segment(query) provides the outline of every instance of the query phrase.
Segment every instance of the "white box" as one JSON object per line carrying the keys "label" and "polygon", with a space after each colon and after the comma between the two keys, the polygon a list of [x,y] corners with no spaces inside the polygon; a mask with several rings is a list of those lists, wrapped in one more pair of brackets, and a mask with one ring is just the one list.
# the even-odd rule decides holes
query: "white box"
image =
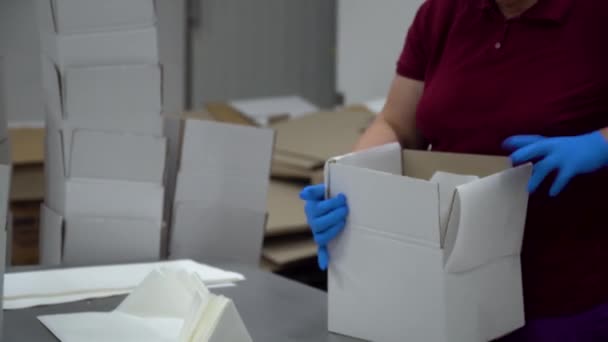
{"label": "white box", "polygon": [[[408,341],[459,342],[478,342],[494,340],[524,325],[524,317],[520,262],[520,254],[528,199],[527,184],[531,171],[530,164],[512,168],[508,158],[402,150],[398,144],[391,144],[366,151],[332,159],[326,165],[325,176],[330,196],[345,193],[349,202],[349,218],[343,234],[330,245],[331,260],[328,281],[329,329],[333,332],[373,341],[402,341],[407,336]],[[475,180],[468,174],[483,177]]]}
{"label": "white box", "polygon": [[46,186],[40,244],[42,263],[46,265],[81,265],[147,261],[159,259],[161,242],[163,235],[164,174],[166,155],[166,138],[159,137],[79,129],[69,132],[74,134],[73,143],[68,149],[64,138],[65,132],[52,117],[48,116],[45,145],[45,180]]}
{"label": "white box", "polygon": [[92,128],[100,130],[117,130],[156,134],[162,133],[162,97],[161,70],[159,65],[146,64],[85,67],[68,68],[61,73],[47,60],[43,60],[43,86],[47,108],[56,120],[61,119],[66,120],[69,126],[79,128]]}
{"label": "white box", "polygon": [[139,182],[149,182],[157,184],[164,184],[165,163],[167,152],[167,143],[166,138],[154,136],[97,131],[81,129],[73,131],[72,147],[70,151],[71,161],[69,169],[69,176],[73,178],[120,180]]}
{"label": "white box", "polygon": [[154,26],[156,22],[156,17],[154,0],[105,0],[101,1],[95,0],[37,0],[42,2],[46,2],[47,13],[51,15],[55,25],[55,31],[62,34],[86,33],[90,32],[107,31],[121,31],[131,29]]}
{"label": "white box", "polygon": [[[158,42],[157,31],[154,26],[155,15],[150,16],[150,8],[137,9],[137,4],[131,0],[132,7],[126,3],[126,12],[118,11],[112,9],[121,0],[99,1],[57,0],[62,3],[56,8],[59,12],[55,17],[55,11],[52,6],[53,0],[39,0],[37,5],[41,43],[43,54],[51,58],[62,70],[66,67],[73,66],[80,66],[143,63],[155,64],[159,62]],[[84,28],[88,24],[100,30],[94,33]],[[142,7],[149,7],[147,0],[137,0]],[[125,25],[118,27],[106,27],[111,23]],[[71,31],[80,31],[89,33],[67,33]],[[75,6],[69,6],[68,2],[79,3]],[[83,6],[88,10],[77,13]],[[95,19],[89,18],[95,15]]]}
{"label": "white box", "polygon": [[57,123],[51,118],[47,118],[47,128],[45,140],[45,180],[46,184],[45,201],[48,206],[63,215],[100,216],[149,219],[160,222],[162,220],[164,193],[164,177],[166,154],[166,138],[160,137],[131,135],[118,133],[84,130],[74,130],[74,143],[71,149],[66,147],[63,130],[57,128]]}
{"label": "white box", "polygon": [[245,126],[202,120],[185,120],[180,167],[178,174],[173,213],[173,225],[170,233],[169,254],[171,258],[189,257],[198,259],[213,258],[235,259],[244,262],[258,265],[267,215],[267,198],[270,169],[274,140],[274,132],[270,129]]}
{"label": "white box", "polygon": [[162,231],[162,225],[161,221],[146,219],[118,218],[105,216],[65,217],[44,205],[41,206],[40,263],[45,266],[73,266],[138,262],[143,262],[159,260]]}

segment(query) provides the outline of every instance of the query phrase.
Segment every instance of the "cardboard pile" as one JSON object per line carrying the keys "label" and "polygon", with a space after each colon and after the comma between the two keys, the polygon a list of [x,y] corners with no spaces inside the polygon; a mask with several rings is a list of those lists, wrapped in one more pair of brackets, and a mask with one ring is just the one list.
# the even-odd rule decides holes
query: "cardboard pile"
{"label": "cardboard pile", "polygon": [[274,141],[274,132],[269,129],[234,123],[243,121],[242,117],[229,115],[202,113],[189,113],[183,122],[182,141],[170,236],[169,251],[170,258],[188,258],[197,260],[222,259],[232,259],[251,264],[258,264],[267,216],[266,207],[270,167]]}
{"label": "cardboard pile", "polygon": [[185,271],[166,268],[152,271],[133,292],[129,294],[117,308],[110,312],[92,312],[38,316],[39,320],[62,342],[89,340],[122,342],[135,341],[160,342],[251,342],[252,338],[243,322],[233,301],[229,298],[211,293],[198,274]]}
{"label": "cardboard pile", "polygon": [[10,127],[9,132],[9,137],[11,144],[12,169],[10,203],[10,210],[12,217],[9,222],[16,233],[12,244],[14,254],[10,261],[15,265],[29,265],[38,263],[38,234],[40,222],[40,208],[44,198],[44,128],[37,127]]}
{"label": "cardboard pile", "polygon": [[43,0],[37,2],[41,33],[43,85],[47,115],[45,143],[45,202],[41,209],[42,219],[40,238],[41,263],[45,265],[81,265],[149,261],[159,259],[163,230],[163,210],[167,141],[162,135],[161,70],[157,49],[155,0],[104,1],[86,0]]}
{"label": "cardboard pile", "polygon": [[496,339],[522,326],[524,319],[520,256],[528,198],[527,184],[532,168],[528,165],[512,168],[509,158],[402,150],[398,144],[389,145],[332,159],[325,165],[329,196],[344,192],[349,199],[350,216],[343,234],[329,247],[332,260],[329,271],[329,329],[333,332],[373,341],[402,341],[405,335],[413,341],[483,342]]}
{"label": "cardboard pile", "polygon": [[316,247],[308,228],[303,208],[304,204],[299,197],[299,193],[305,185],[323,183],[323,166],[326,160],[334,156],[350,152],[363,132],[374,118],[373,114],[363,108],[342,108],[334,111],[311,113],[288,120],[273,123],[269,126],[277,131],[277,138],[272,166],[273,179],[271,183],[268,204],[269,218],[263,255],[263,264],[265,268],[275,271],[288,271],[305,263],[315,264]]}

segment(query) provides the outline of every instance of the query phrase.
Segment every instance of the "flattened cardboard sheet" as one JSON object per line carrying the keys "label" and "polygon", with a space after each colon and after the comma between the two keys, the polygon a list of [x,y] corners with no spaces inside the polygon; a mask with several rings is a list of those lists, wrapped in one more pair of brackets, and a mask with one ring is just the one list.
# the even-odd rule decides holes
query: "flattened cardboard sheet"
{"label": "flattened cardboard sheet", "polygon": [[284,238],[267,241],[265,241],[262,254],[264,258],[268,260],[273,264],[281,266],[308,259],[313,258],[317,255],[317,246],[313,239],[309,236],[297,236],[292,238]]}
{"label": "flattened cardboard sheet", "polygon": [[303,186],[274,180],[270,182],[268,198],[268,221],[266,229],[266,236],[275,236],[295,233],[308,232],[308,226],[303,207],[303,203],[298,196]]}
{"label": "flattened cardboard sheet", "polygon": [[371,122],[374,116],[368,112],[321,112],[282,122],[271,125],[277,132],[276,151],[305,156],[317,160],[322,163],[330,158],[350,152],[361,135]]}
{"label": "flattened cardboard sheet", "polygon": [[254,212],[242,209],[236,209],[225,207],[217,207],[207,208],[197,206],[196,202],[179,202],[175,204],[173,219],[173,229],[171,233],[169,254],[171,259],[180,258],[188,258],[196,260],[201,260],[217,258],[237,260],[249,264],[257,264],[260,258],[266,218],[265,212]]}

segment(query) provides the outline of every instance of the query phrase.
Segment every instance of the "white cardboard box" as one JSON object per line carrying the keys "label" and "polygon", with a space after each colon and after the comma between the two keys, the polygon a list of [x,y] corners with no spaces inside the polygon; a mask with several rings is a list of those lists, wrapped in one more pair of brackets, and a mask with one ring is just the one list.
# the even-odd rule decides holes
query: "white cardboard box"
{"label": "white cardboard box", "polygon": [[120,65],[85,67],[70,67],[61,73],[50,61],[43,58],[42,64],[43,72],[43,86],[47,108],[56,120],[62,119],[67,121],[67,126],[77,128],[93,128],[99,130],[114,130],[161,135],[163,121],[161,114],[162,110],[161,71],[159,64]]}
{"label": "white cardboard box", "polygon": [[331,259],[328,282],[330,331],[373,341],[398,341],[479,342],[493,340],[524,325],[524,317],[520,262],[520,254],[528,199],[527,184],[531,171],[530,165],[512,168],[507,158],[402,150],[397,143],[332,159],[325,166],[329,195],[346,194],[350,209],[349,219],[343,234],[330,245]]}
{"label": "white cardboard box", "polygon": [[102,216],[65,217],[42,204],[41,211],[40,262],[43,266],[74,266],[139,262],[145,262],[159,260],[162,232],[162,222],[150,219],[128,218],[122,218]]}
{"label": "white cardboard box", "polygon": [[74,143],[71,149],[66,149],[64,136],[65,132],[57,128],[57,123],[51,118],[47,118],[47,130],[45,138],[45,179],[46,186],[45,201],[48,206],[63,215],[98,216],[151,219],[160,222],[162,218],[164,193],[164,177],[166,154],[166,138],[160,137],[132,135],[121,133],[81,130],[74,131]]}
{"label": "white cardboard box", "polygon": [[274,140],[274,132],[269,129],[192,119],[185,120],[179,173],[178,173],[169,250],[170,258],[176,258],[188,256],[199,260],[210,257],[232,258],[249,263],[257,264],[260,256],[267,214],[266,209],[270,169]]}
{"label": "white cardboard box", "polygon": [[92,0],[38,0],[45,2],[54,22],[55,31],[62,34],[68,34],[107,31],[119,31],[154,26],[156,23],[156,17],[154,0],[106,0],[102,1]]}
{"label": "white cardboard box", "polygon": [[51,117],[47,117],[47,127],[45,149],[45,172],[46,188],[41,227],[41,263],[45,265],[78,265],[149,261],[158,260],[163,235],[164,174],[166,155],[166,138],[87,130],[75,130],[72,149],[66,150],[63,138],[64,132]]}
{"label": "white cardboard box", "polygon": [[[155,20],[155,15],[149,5],[150,0],[134,0],[125,2],[120,0],[98,1],[59,0],[54,10],[53,6],[54,0],[41,0],[37,2],[39,30],[43,54],[49,57],[62,69],[69,66],[80,66],[122,64],[143,63],[155,64],[159,62],[157,30],[154,26]],[[125,11],[116,10],[119,3],[124,3]],[[95,31],[84,28],[89,24],[95,27]],[[79,31],[87,33],[74,33],[69,31]],[[109,24],[121,26],[111,28]]]}

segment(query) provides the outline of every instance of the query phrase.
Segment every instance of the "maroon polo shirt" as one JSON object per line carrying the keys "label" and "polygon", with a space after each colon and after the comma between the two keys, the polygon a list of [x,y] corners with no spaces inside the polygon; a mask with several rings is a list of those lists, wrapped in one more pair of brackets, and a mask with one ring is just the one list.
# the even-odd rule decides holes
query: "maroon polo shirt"
{"label": "maroon polo shirt", "polygon": [[[519,17],[506,20],[492,0],[427,0],[421,7],[408,33],[404,49],[397,65],[397,74],[426,82],[417,113],[417,127],[435,150],[475,153],[508,155],[500,146],[504,138],[517,134],[539,134],[549,136],[577,135],[608,127],[608,0],[541,0]],[[526,311],[529,318],[574,314],[608,301],[608,172],[603,171],[575,178],[558,198],[551,199],[546,194],[554,175],[530,198],[522,257]]]}

